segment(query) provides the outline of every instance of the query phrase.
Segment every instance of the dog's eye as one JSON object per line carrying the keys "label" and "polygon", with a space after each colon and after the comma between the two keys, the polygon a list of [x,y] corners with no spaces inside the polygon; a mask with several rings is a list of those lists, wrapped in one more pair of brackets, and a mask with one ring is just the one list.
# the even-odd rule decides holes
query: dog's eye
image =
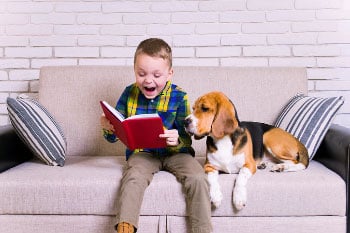
{"label": "dog's eye", "polygon": [[202,112],[206,112],[210,109],[208,107],[202,106],[201,108]]}

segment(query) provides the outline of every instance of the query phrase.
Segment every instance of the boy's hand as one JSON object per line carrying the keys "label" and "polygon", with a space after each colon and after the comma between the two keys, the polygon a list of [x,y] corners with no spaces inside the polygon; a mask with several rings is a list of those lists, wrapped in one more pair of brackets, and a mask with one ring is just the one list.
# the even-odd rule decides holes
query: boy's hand
{"label": "boy's hand", "polygon": [[164,130],[164,134],[160,134],[161,139],[162,138],[166,138],[166,142],[168,146],[175,146],[179,145],[179,137],[178,130],[174,129],[170,129],[172,130]]}
{"label": "boy's hand", "polygon": [[115,131],[113,126],[110,122],[105,116],[103,113],[100,118],[100,121],[102,129],[110,131],[114,131],[113,132]]}

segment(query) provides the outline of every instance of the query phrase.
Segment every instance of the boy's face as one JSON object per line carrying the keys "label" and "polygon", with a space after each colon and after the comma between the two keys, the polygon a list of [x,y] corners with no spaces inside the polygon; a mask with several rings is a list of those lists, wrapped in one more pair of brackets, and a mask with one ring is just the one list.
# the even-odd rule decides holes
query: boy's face
{"label": "boy's face", "polygon": [[169,66],[168,61],[161,58],[156,57],[152,57],[146,54],[140,53],[136,58],[134,69],[136,80],[136,84],[141,91],[147,99],[154,99],[157,95],[161,93],[165,86],[167,81],[171,78],[173,74],[173,70]]}

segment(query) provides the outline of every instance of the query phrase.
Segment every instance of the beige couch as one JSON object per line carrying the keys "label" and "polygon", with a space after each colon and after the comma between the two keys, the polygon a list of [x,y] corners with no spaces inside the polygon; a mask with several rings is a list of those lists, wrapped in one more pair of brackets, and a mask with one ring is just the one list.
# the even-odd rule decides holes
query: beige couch
{"label": "beige couch", "polygon": [[[39,101],[48,109],[63,128],[68,142],[65,167],[54,167],[45,165],[37,159],[31,159],[0,174],[0,233],[34,232],[39,233],[102,233],[113,232],[114,218],[116,212],[115,201],[125,159],[123,145],[119,142],[111,145],[102,138],[99,122],[101,111],[98,100],[105,100],[114,104],[126,85],[134,81],[132,67],[90,66],[74,66],[70,67],[43,67],[40,74]],[[236,175],[221,174],[220,179],[224,197],[221,207],[212,211],[212,221],[215,233],[231,232],[250,233],[258,232],[281,233],[346,233],[347,223],[347,195],[348,163],[350,134],[348,129],[333,125],[329,131],[319,151],[307,170],[294,173],[272,173],[268,171],[258,171],[248,183],[248,204],[241,212],[234,211],[232,204],[232,189]],[[184,88],[188,93],[192,104],[197,97],[209,91],[220,90],[226,93],[236,105],[240,119],[273,123],[285,103],[296,93],[307,93],[307,81],[305,68],[234,68],[212,67],[174,67],[175,74],[173,82]],[[141,212],[139,233],[186,233],[186,206],[181,186],[171,174],[162,171],[156,174],[145,194]],[[16,156],[28,153],[10,125],[0,129],[0,157],[10,155],[10,150]],[[194,142],[197,157],[202,163],[205,153],[205,140]]]}

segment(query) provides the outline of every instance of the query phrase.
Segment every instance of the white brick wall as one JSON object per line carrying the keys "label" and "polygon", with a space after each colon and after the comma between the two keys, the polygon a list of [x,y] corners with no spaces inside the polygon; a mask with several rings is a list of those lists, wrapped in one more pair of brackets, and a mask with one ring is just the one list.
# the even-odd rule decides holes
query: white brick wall
{"label": "white brick wall", "polygon": [[174,65],[217,66],[256,66],[260,67],[277,66],[294,66],[307,67],[310,95],[319,96],[344,95],[346,102],[334,122],[350,127],[350,0],[226,0],[169,0],[157,1],[69,0],[0,0],[0,126],[9,123],[6,108],[6,97],[26,93],[37,96],[39,67],[50,65],[132,65],[135,48],[140,41],[149,37],[162,37],[173,47]]}

